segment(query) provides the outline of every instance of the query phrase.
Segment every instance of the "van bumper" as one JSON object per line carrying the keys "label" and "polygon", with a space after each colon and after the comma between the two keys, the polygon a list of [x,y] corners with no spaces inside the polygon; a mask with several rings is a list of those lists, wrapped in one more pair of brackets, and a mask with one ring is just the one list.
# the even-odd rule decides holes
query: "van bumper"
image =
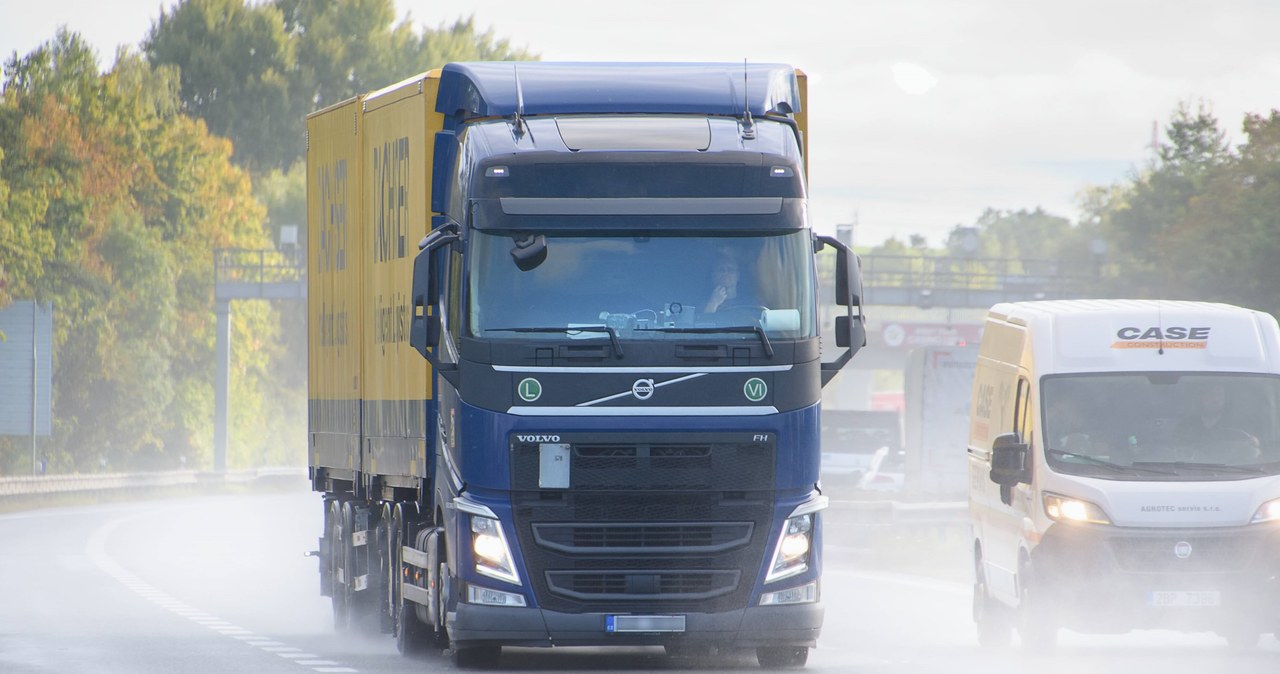
{"label": "van bumper", "polygon": [[474,645],[548,646],[630,646],[684,644],[703,644],[737,648],[765,646],[815,646],[825,611],[820,603],[788,606],[751,607],[742,610],[703,614],[693,613],[673,614],[685,616],[685,631],[668,633],[611,633],[606,630],[606,613],[569,614],[534,608],[496,607],[460,603],[450,625],[450,633],[453,640]]}
{"label": "van bumper", "polygon": [[1031,554],[1032,565],[1060,625],[1080,632],[1103,633],[1149,628],[1217,631],[1226,634],[1252,631],[1265,632],[1280,630],[1280,528],[1263,525],[1227,528],[1150,529],[1054,524]]}

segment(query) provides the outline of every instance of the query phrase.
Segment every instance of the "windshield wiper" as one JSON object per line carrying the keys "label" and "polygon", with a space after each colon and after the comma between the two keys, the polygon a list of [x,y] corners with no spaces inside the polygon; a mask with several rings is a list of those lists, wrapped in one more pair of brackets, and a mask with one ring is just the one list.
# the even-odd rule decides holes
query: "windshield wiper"
{"label": "windshield wiper", "polygon": [[1139,466],[1136,464],[1129,466],[1118,464],[1088,455],[1078,454],[1054,448],[1047,448],[1046,453],[1052,456],[1077,460],[1087,465],[1102,467],[1118,472],[1127,472],[1132,471],[1154,475],[1175,475],[1176,473]]}
{"label": "windshield wiper", "polygon": [[774,351],[764,329],[761,325],[757,324],[753,326],[693,327],[663,327],[649,328],[654,331],[668,333],[706,334],[723,333],[753,333],[758,335],[764,349],[766,357],[773,358]]}
{"label": "windshield wiper", "polygon": [[560,333],[569,334],[576,332],[588,332],[607,333],[617,358],[623,358],[623,350],[615,329],[605,325],[595,325],[597,326],[532,327],[485,328],[485,332],[545,333],[550,334]]}
{"label": "windshield wiper", "polygon": [[1145,466],[1154,465],[1179,469],[1184,468],[1196,470],[1205,470],[1244,474],[1253,474],[1266,475],[1271,473],[1265,468],[1258,465],[1239,465],[1204,462],[1168,461],[1170,462],[1135,462],[1134,466],[1139,465]]}

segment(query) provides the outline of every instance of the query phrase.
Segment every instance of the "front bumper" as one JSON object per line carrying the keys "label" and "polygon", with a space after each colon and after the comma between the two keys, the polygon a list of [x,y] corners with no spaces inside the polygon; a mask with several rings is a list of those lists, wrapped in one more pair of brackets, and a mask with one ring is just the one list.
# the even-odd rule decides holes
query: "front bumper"
{"label": "front bumper", "polygon": [[1030,555],[1036,578],[1063,627],[1083,632],[1104,633],[1146,628],[1196,630],[1269,632],[1280,627],[1280,527],[1258,526],[1223,529],[1144,529],[1101,526],[1073,526],[1054,525]]}
{"label": "front bumper", "polygon": [[608,633],[605,628],[606,613],[570,614],[534,608],[498,607],[459,603],[455,614],[450,617],[450,636],[455,641],[474,645],[545,646],[628,646],[686,644],[710,644],[738,648],[765,646],[815,646],[825,611],[820,603],[789,606],[752,607],[741,610],[705,614],[685,612],[685,631],[676,633]]}

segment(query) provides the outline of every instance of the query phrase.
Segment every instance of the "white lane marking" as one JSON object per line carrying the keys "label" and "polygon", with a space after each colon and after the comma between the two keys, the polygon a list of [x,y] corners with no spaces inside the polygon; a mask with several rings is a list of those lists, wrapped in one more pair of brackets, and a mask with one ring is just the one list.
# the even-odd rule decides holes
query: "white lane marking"
{"label": "white lane marking", "polygon": [[245,644],[282,657],[293,659],[295,663],[304,666],[324,665],[329,667],[315,667],[315,671],[337,674],[356,673],[357,669],[341,666],[337,662],[326,660],[302,660],[317,657],[299,649],[269,638],[254,635],[249,631],[190,606],[147,583],[118,564],[106,551],[106,541],[115,529],[125,522],[149,516],[150,512],[142,512],[107,522],[95,529],[86,544],[85,554],[93,564],[106,574],[140,597],[177,616],[186,618],[210,630],[240,641]]}

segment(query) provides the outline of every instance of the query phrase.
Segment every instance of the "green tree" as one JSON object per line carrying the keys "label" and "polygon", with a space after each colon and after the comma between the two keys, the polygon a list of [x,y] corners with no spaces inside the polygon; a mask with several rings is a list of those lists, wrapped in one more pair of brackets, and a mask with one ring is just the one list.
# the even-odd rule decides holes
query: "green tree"
{"label": "green tree", "polygon": [[1188,233],[1178,231],[1187,225],[1186,217],[1194,199],[1205,192],[1213,174],[1234,159],[1216,118],[1202,102],[1194,111],[1187,102],[1178,106],[1166,128],[1167,140],[1160,145],[1151,166],[1132,180],[1121,199],[1115,199],[1104,229],[1119,263],[1134,283],[1129,286],[1131,291],[1147,297],[1182,287],[1182,272],[1169,264],[1176,241]]}
{"label": "green tree", "polygon": [[393,0],[279,0],[251,6],[243,0],[182,0],[154,23],[142,47],[154,65],[176,65],[181,71],[181,94],[184,111],[206,120],[211,130],[234,141],[236,162],[258,175],[288,168],[302,157],[306,113],[390,84],[454,60],[527,59],[531,55],[495,38],[492,31],[478,32],[471,18],[419,32],[407,17],[396,24]]}
{"label": "green tree", "polygon": [[181,71],[181,95],[184,112],[203,119],[214,134],[233,139],[236,161],[251,170],[264,170],[288,166],[303,150],[298,120],[307,110],[290,91],[290,78],[296,66],[293,43],[288,37],[280,10],[271,4],[248,5],[242,0],[186,0],[161,13],[141,45],[153,65],[175,65]]}

